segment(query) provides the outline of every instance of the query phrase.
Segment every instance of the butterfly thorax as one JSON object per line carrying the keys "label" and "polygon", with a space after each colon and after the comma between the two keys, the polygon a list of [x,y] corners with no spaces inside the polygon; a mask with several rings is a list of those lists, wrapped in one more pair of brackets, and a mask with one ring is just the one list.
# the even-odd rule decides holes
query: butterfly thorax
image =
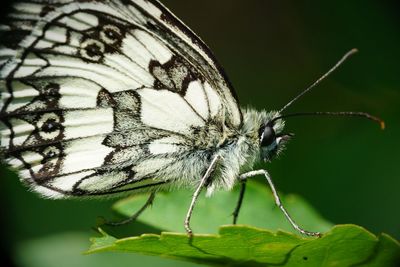
{"label": "butterfly thorax", "polygon": [[229,141],[234,139],[236,135],[235,131],[227,127],[220,122],[213,119],[209,119],[205,124],[205,126],[199,127],[193,127],[192,131],[193,135],[192,146],[196,149],[201,149],[205,150],[212,149],[217,149],[223,146],[229,142]]}
{"label": "butterfly thorax", "polygon": [[[251,109],[243,109],[243,123],[236,133],[228,138],[229,141],[224,145],[217,149],[216,153],[222,157],[216,176],[208,187],[207,193],[210,194],[219,189],[230,190],[238,180],[237,178],[240,174],[253,169],[253,166],[258,162],[263,160],[261,143],[259,131],[262,126],[273,118],[277,116],[277,112],[258,111]],[[274,126],[275,132],[280,133],[283,129],[284,125],[283,121],[278,121]]]}

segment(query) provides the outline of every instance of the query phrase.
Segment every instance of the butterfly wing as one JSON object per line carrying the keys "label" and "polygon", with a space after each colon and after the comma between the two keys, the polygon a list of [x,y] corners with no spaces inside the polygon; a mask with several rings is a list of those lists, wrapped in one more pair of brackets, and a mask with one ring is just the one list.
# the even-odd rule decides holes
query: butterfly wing
{"label": "butterfly wing", "polygon": [[226,129],[235,129],[242,124],[242,116],[232,88],[209,50],[199,38],[157,1],[134,0],[108,1],[73,1],[67,0],[49,1],[38,0],[30,2],[20,2],[13,6],[10,23],[1,27],[3,44],[0,51],[1,100],[0,104],[1,134],[1,144],[7,162],[20,173],[21,178],[44,196],[55,198],[73,196],[110,194],[130,190],[146,190],[153,187],[166,186],[174,180],[167,166],[175,165],[178,171],[179,162],[197,149],[207,150],[224,139]]}

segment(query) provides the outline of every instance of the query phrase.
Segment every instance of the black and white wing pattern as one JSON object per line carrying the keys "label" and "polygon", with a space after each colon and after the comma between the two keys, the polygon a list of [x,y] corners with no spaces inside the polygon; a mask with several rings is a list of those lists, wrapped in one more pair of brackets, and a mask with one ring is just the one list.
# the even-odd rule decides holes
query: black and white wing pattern
{"label": "black and white wing pattern", "polygon": [[242,116],[233,90],[222,70],[207,47],[197,36],[156,0],[115,0],[111,1],[81,0],[32,0],[19,2],[14,5],[7,24],[1,26],[0,73],[1,100],[0,105],[1,135],[1,145],[5,159],[35,191],[52,198],[110,194],[127,190],[142,189],[167,184],[171,178],[161,171],[197,150],[207,150],[224,139],[229,131],[235,131],[242,123]]}

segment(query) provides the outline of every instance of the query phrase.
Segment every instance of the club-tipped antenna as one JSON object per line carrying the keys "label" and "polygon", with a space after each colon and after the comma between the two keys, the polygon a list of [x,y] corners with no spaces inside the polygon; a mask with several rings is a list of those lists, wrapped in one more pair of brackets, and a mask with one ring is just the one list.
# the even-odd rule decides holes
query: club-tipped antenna
{"label": "club-tipped antenna", "polygon": [[310,86],[303,91],[298,95],[290,101],[282,108],[279,110],[279,114],[280,113],[286,109],[296,101],[316,86],[323,80],[339,67],[342,63],[348,59],[351,55],[352,55],[359,51],[355,48],[347,52],[336,64],[323,75]]}
{"label": "club-tipped antenna", "polygon": [[365,118],[378,123],[379,124],[381,129],[384,130],[385,128],[385,122],[381,119],[368,113],[364,112],[356,112],[347,111],[343,112],[304,112],[294,113],[278,116],[271,120],[271,124],[272,123],[277,120],[290,117],[305,116],[337,116],[354,117],[358,117]]}

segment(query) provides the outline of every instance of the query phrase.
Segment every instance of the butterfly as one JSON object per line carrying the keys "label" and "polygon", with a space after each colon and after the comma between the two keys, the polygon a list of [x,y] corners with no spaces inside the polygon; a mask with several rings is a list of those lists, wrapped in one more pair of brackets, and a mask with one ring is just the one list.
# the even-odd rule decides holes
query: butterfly
{"label": "butterfly", "polygon": [[[247,178],[263,174],[272,189],[277,204],[295,229],[306,235],[320,235],[301,228],[294,222],[281,203],[267,170],[253,170],[254,164],[260,161],[270,161],[281,152],[291,135],[283,132],[284,124],[282,112],[288,105],[279,111],[260,111],[240,108],[236,94],[221,66],[203,41],[157,0],[56,0],[52,1],[36,0],[15,2],[9,15],[9,22],[1,26],[2,44],[0,51],[0,91],[1,148],[5,162],[18,172],[22,182],[41,195],[50,199],[99,197],[150,192],[148,206],[153,200],[156,192],[186,187],[195,191],[185,219],[185,230],[191,235],[190,218],[201,189],[206,189],[208,196],[218,190],[229,190],[237,183],[242,184],[242,192],[233,216],[236,223]],[[377,119],[364,113],[352,114]]]}

